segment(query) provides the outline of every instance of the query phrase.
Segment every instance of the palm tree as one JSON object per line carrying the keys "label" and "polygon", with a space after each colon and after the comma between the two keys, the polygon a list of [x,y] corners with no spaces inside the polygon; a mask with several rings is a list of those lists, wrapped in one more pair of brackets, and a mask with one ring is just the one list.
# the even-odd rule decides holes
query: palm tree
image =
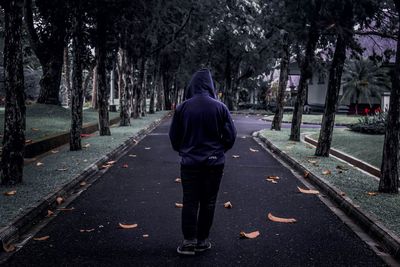
{"label": "palm tree", "polygon": [[366,59],[359,60],[353,60],[345,63],[344,72],[342,79],[342,86],[344,93],[340,101],[344,101],[349,102],[353,98],[355,98],[356,113],[357,115],[360,97],[363,96],[367,99],[369,105],[372,107],[371,100],[372,97],[376,97],[380,99],[382,93],[386,91],[390,90],[390,78],[387,71],[370,60]]}

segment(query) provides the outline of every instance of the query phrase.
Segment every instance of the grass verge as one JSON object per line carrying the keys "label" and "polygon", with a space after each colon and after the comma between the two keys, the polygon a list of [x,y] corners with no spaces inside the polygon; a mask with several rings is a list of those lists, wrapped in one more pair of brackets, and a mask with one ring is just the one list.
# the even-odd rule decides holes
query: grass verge
{"label": "grass verge", "polygon": [[[350,116],[339,114],[338,113],[335,117],[335,122],[336,124],[347,125],[359,122],[360,116]],[[303,114],[302,118],[302,122],[304,123],[315,124],[321,124],[322,119],[322,115],[315,115]],[[283,122],[287,123],[291,123],[292,119],[292,114],[284,114],[283,118]],[[265,117],[268,121],[273,119],[273,115],[272,115]]]}

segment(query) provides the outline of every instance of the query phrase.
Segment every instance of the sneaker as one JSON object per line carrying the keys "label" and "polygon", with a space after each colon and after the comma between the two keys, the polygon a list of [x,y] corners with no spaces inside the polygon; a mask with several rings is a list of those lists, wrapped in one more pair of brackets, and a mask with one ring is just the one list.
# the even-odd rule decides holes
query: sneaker
{"label": "sneaker", "polygon": [[201,252],[211,249],[212,245],[211,244],[208,240],[199,240],[197,243],[196,248],[195,246],[195,251],[197,252]]}
{"label": "sneaker", "polygon": [[195,252],[196,242],[185,240],[184,240],[182,244],[177,248],[177,252],[182,255],[195,255]]}

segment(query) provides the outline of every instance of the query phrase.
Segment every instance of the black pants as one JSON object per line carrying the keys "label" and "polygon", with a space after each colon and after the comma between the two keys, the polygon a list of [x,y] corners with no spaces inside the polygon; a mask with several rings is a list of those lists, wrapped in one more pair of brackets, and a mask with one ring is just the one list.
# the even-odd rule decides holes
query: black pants
{"label": "black pants", "polygon": [[189,167],[181,166],[181,176],[183,191],[182,227],[182,231],[185,239],[190,240],[196,239],[201,240],[208,238],[210,229],[212,225],[216,201],[223,172],[224,165],[220,166],[204,167]]}

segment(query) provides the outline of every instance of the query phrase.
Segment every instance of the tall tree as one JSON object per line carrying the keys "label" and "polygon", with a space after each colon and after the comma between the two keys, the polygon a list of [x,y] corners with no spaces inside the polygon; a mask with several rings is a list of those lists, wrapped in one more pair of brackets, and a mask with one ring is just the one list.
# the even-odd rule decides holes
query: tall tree
{"label": "tall tree", "polygon": [[68,20],[67,1],[61,0],[55,0],[51,1],[43,0],[35,0],[36,12],[36,20],[34,17],[34,11],[32,4],[32,0],[25,0],[25,19],[30,39],[30,44],[41,64],[43,74],[40,83],[41,88],[37,103],[60,105],[59,94],[63,63],[63,55],[68,25]]}
{"label": "tall tree", "polygon": [[[389,106],[386,131],[384,140],[382,164],[381,167],[381,176],[379,186],[379,191],[387,193],[399,193],[399,183],[400,137],[400,25],[397,34],[397,43],[396,60],[392,80],[392,86]],[[395,7],[400,23],[400,0],[394,0]]]}
{"label": "tall tree", "polygon": [[14,185],[22,182],[23,178],[24,155],[25,145],[25,103],[24,80],[23,65],[22,42],[22,27],[23,5],[23,0],[2,0],[0,3],[5,11],[5,45],[4,49],[5,79],[5,88],[6,92],[5,107],[5,117],[4,128],[3,145],[1,161],[1,170],[2,168],[1,183],[4,185]]}

